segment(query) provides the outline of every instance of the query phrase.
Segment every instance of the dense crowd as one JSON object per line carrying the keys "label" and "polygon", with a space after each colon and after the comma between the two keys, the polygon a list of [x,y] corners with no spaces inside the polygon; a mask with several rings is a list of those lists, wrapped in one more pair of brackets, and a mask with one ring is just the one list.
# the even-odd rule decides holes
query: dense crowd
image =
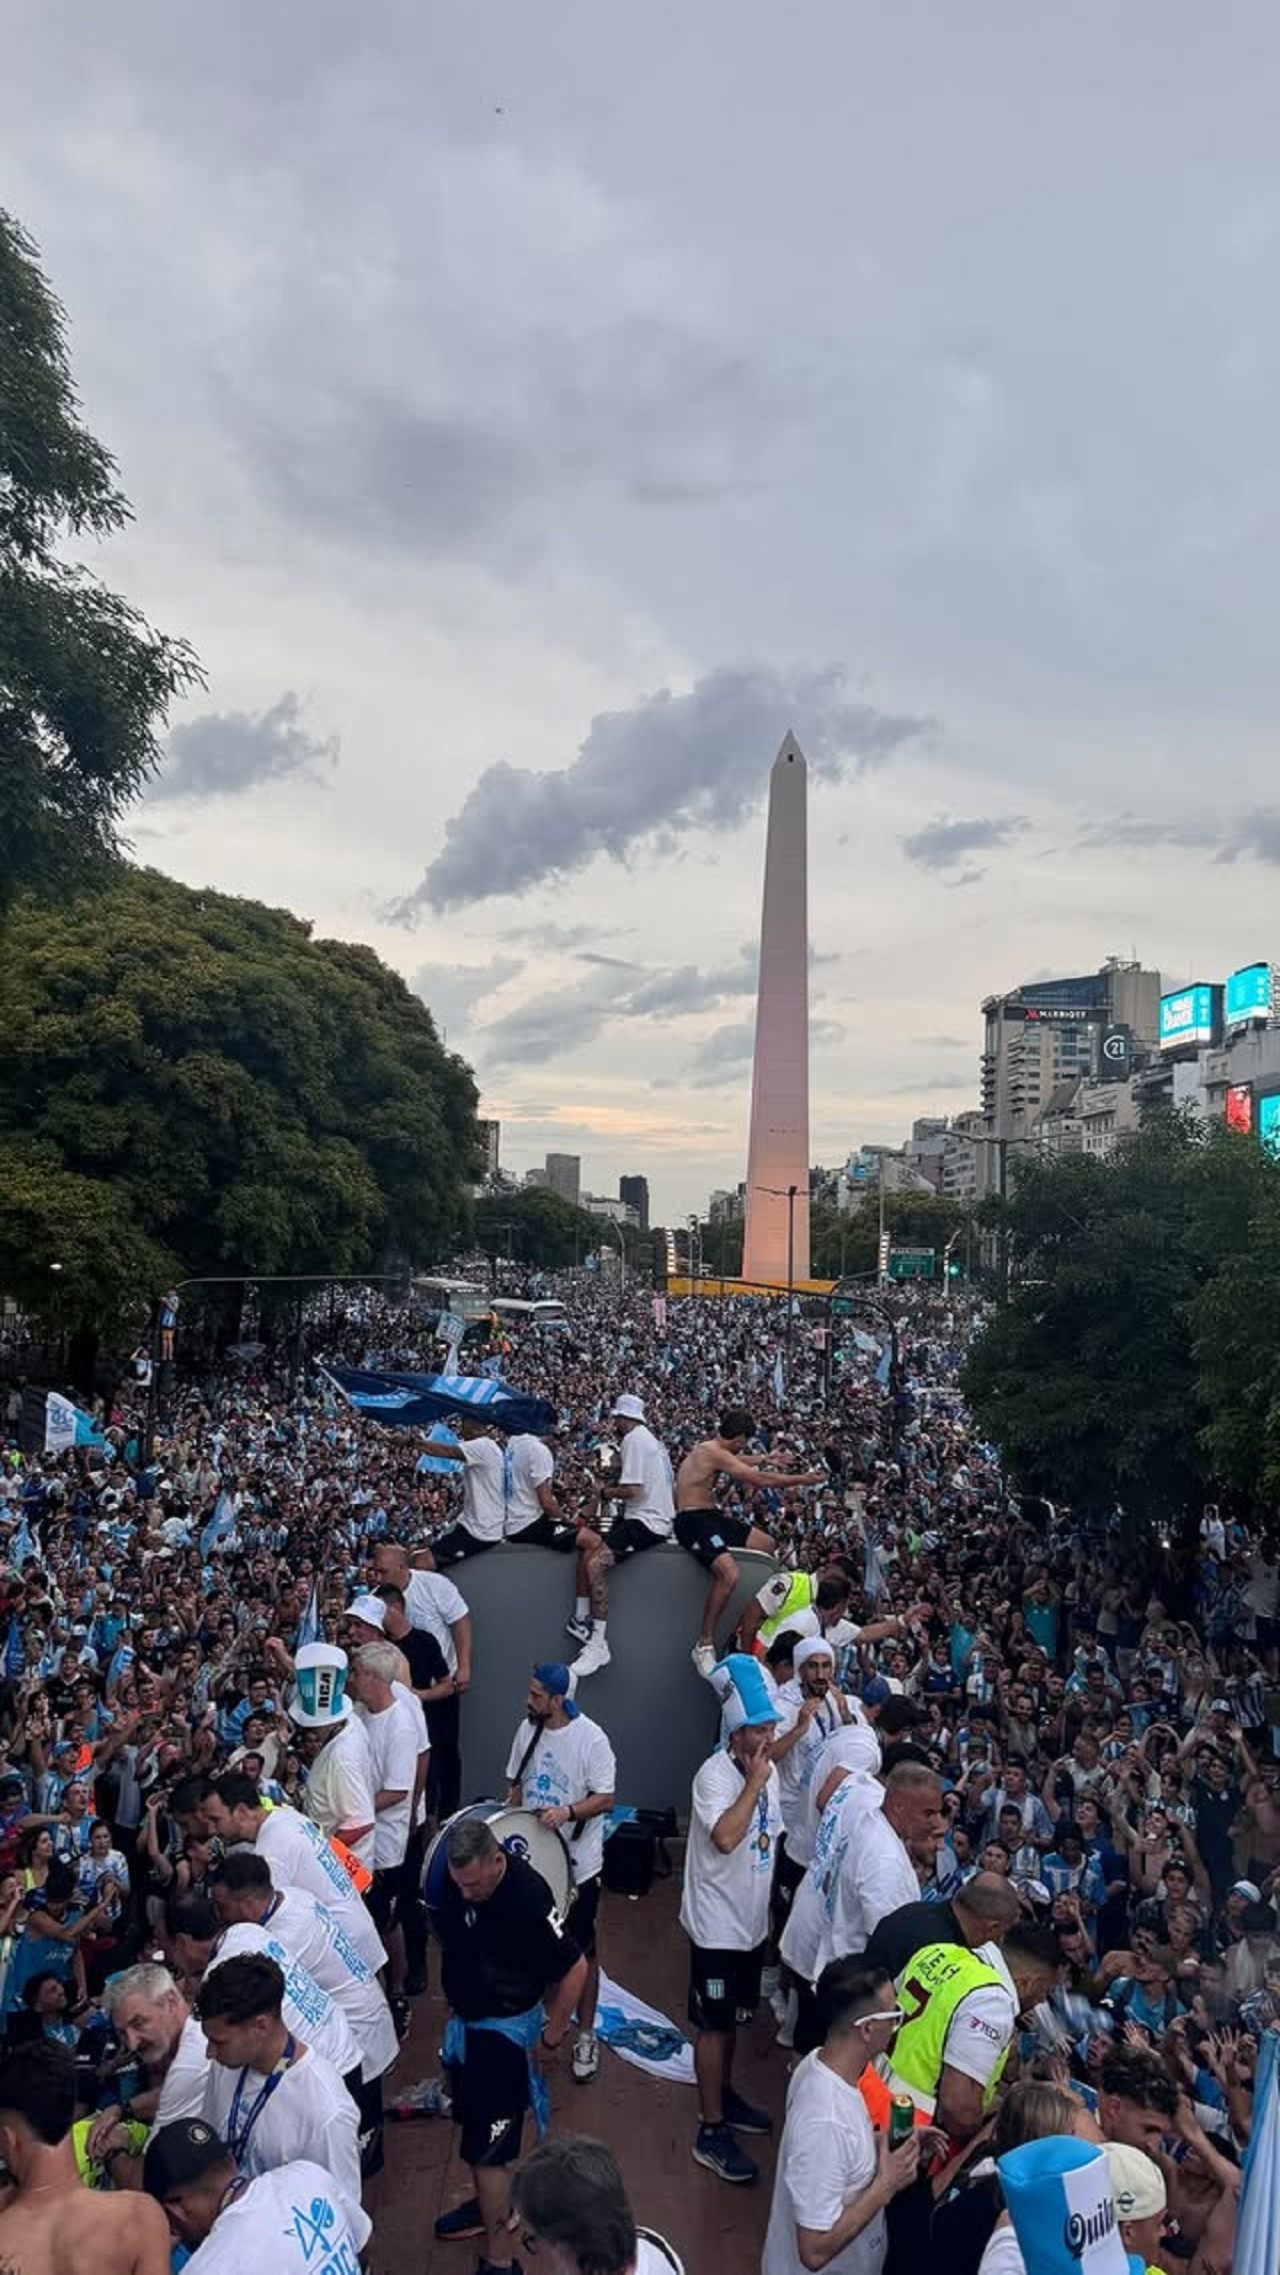
{"label": "dense crowd", "polygon": [[[724,2182],[757,2176],[740,2136],[769,2125],[732,2087],[733,2034],[764,1984],[792,2078],[765,2255],[766,2275],[911,2267],[931,2226],[967,2269],[1009,2275],[1019,2249],[990,2162],[1043,2135],[1109,2142],[1128,2249],[1226,2275],[1261,2042],[1280,2010],[1280,1569],[1273,1544],[1213,1511],[1154,1536],[1118,1509],[1077,1512],[1014,1495],[956,1390],[973,1315],[942,1294],[895,1299],[894,1344],[881,1306],[839,1330],[770,1301],[660,1300],[584,1275],[566,1279],[567,1331],[464,1345],[462,1368],[494,1365],[556,1416],[542,1441],[501,1443],[473,1416],[443,1450],[350,1410],[318,1365],[273,1373],[267,1354],[200,1382],[166,1368],[153,1444],[141,1388],[98,1406],[101,1445],[53,1456],[20,1450],[16,1394],[0,1467],[0,2125],[14,2221],[48,2160],[65,2154],[111,2209],[122,2267],[167,2265],[170,2233],[208,2269],[254,2257],[304,2201],[330,2217],[285,2263],[337,2269],[368,2242],[360,2185],[382,2158],[382,2085],[427,1972],[418,1884],[427,1834],[459,1804],[458,1731],[472,1668],[465,1557],[518,1530],[576,1545],[576,1667],[539,1663],[508,1783],[570,1845],[575,1905],[544,1949],[538,1877],[473,1824],[452,1835],[435,1918],[455,2021],[459,2120],[477,2191],[439,2232],[479,2238],[488,2265],[539,2246],[553,2266],[650,2275],[672,2255],[636,2228],[608,2152],[554,2134],[520,2167],[523,2113],[545,2057],[572,2032],[574,2076],[594,2075],[595,1897],[612,1795],[612,1755],[589,1710],[591,1673],[607,1661],[608,1573],[651,1537],[675,1537],[705,1568],[711,1593],[694,1660],[723,1696],[725,1740],[693,1785],[683,1899],[700,2109],[693,2154]],[[326,1356],[371,1368],[434,1366],[430,1323],[366,1296],[329,1324]],[[736,1544],[768,1535],[781,1567],[730,1639],[717,1621]],[[915,1996],[971,2020],[980,2060],[919,2043]],[[530,1994],[490,2014],[499,1917]],[[956,1981],[943,2000],[919,1989],[931,1966]],[[915,2131],[890,2146],[893,2097]]]}

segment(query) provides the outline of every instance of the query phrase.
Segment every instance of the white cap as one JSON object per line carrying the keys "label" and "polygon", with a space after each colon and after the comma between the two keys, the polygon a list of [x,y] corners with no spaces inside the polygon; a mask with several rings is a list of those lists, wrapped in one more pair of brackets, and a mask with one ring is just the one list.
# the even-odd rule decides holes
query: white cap
{"label": "white cap", "polygon": [[611,1411],[613,1417],[628,1419],[642,1423],[646,1420],[643,1400],[635,1394],[623,1394],[616,1399]]}
{"label": "white cap", "polygon": [[347,1608],[346,1616],[384,1632],[386,1604],[380,1597],[367,1593],[362,1593],[355,1598]]}

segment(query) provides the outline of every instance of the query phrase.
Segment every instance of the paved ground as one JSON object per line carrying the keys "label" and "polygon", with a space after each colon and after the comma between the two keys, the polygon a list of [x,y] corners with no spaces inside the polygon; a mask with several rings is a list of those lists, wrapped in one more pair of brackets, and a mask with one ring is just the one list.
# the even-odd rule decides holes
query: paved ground
{"label": "paved ground", "polygon": [[[573,2084],[566,2050],[552,2076],[553,2126],[590,2132],[610,2143],[622,2162],[638,2217],[667,2236],[679,2250],[691,2275],[758,2275],[771,2186],[772,2142],[746,2143],[763,2167],[761,2181],[753,2188],[729,2188],[693,2163],[689,2153],[696,2109],[694,2089],[654,2080],[604,2050],[599,2075],[590,2086]],[[476,2258],[475,2244],[437,2245],[432,2234],[434,2218],[469,2193],[466,2171],[456,2160],[454,2128],[437,2118],[406,2125],[389,2125],[387,2167],[366,2195],[375,2226],[370,2255],[373,2275],[469,2275]],[[637,1901],[604,1894],[601,1946],[611,1975],[674,2019],[684,2021],[685,1947],[677,1922],[679,1874]],[[780,2117],[785,2090],[785,2056],[772,2044],[773,2020],[765,2007],[744,2039],[737,2067],[741,2089]],[[416,2003],[412,2030],[389,2088],[436,2072],[442,2012],[435,1994]],[[438,1952],[432,1948],[432,1981],[438,1983]]]}

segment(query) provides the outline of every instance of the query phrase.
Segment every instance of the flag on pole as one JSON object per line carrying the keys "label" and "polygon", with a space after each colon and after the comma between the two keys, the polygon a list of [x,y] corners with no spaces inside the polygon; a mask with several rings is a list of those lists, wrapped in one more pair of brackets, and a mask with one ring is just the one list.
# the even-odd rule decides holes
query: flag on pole
{"label": "flag on pole", "polygon": [[207,1561],[215,1545],[234,1530],[236,1521],[235,1505],[231,1494],[224,1489],[218,1495],[212,1515],[201,1532],[199,1545],[202,1561]]}
{"label": "flag on pole", "polygon": [[783,1356],[780,1348],[775,1354],[773,1366],[772,1385],[775,1404],[781,1407],[785,1398],[785,1382]]}
{"label": "flag on pole", "polygon": [[314,1576],[297,1634],[296,1650],[320,1641],[320,1620],[318,1600],[318,1576]]}
{"label": "flag on pole", "polygon": [[397,1371],[356,1370],[335,1362],[320,1371],[354,1410],[386,1425],[412,1427],[445,1420],[454,1412],[480,1412],[485,1420],[508,1433],[525,1432],[537,1434],[555,1426],[555,1409],[545,1400],[522,1395],[498,1377],[457,1375],[449,1371],[432,1377]]}
{"label": "flag on pole", "polygon": [[4,1671],[6,1679],[15,1679],[24,1673],[26,1660],[24,1641],[16,1612],[10,1618],[4,1654]]}
{"label": "flag on pole", "polygon": [[1264,2030],[1260,2038],[1254,2093],[1252,2127],[1244,2162],[1234,2250],[1234,2275],[1273,2275],[1280,2262],[1280,2037],[1274,2027]]}

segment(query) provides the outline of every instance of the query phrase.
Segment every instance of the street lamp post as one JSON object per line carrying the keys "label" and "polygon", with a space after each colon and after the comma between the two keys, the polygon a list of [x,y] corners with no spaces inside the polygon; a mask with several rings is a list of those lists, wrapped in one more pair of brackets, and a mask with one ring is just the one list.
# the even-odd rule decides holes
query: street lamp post
{"label": "street lamp post", "polygon": [[790,1382],[793,1328],[794,1294],[794,1209],[799,1187],[793,1182],[786,1188],[755,1186],[753,1190],[769,1194],[774,1197],[786,1198],[788,1205],[787,1236],[787,1311],[785,1329],[785,1364],[788,1389]]}

